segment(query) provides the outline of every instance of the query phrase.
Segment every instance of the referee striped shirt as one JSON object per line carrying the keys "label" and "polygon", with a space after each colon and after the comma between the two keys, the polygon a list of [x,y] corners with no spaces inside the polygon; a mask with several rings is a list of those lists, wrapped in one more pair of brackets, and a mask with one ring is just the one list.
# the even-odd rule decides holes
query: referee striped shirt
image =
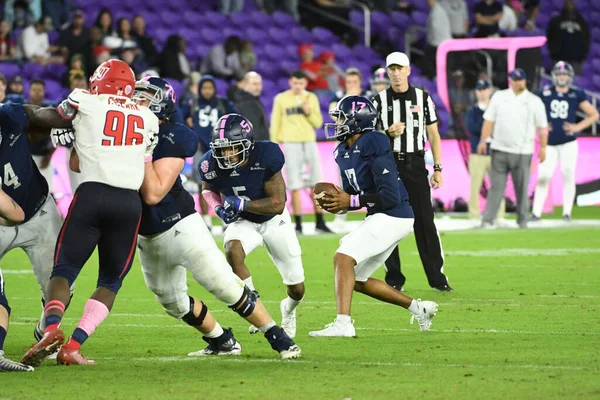
{"label": "referee striped shirt", "polygon": [[398,137],[390,139],[393,151],[401,153],[412,153],[423,151],[427,138],[426,126],[430,125],[438,122],[434,104],[429,94],[420,88],[410,86],[406,92],[400,93],[394,92],[391,87],[386,90],[379,93],[372,99],[377,111],[377,122],[376,127],[380,130],[386,133],[390,126],[398,122],[405,122],[405,130],[403,134]]}

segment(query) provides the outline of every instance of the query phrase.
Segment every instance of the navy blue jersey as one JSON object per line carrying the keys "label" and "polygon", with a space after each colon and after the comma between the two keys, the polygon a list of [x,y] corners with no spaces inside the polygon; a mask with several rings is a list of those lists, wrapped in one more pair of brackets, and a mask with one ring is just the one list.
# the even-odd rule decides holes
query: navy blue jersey
{"label": "navy blue jersey", "polygon": [[[150,235],[166,231],[182,219],[195,212],[195,205],[193,197],[184,189],[180,177],[178,177],[168,193],[158,204],[151,206],[143,203],[142,212],[142,218],[139,231],[140,235]],[[197,152],[197,138],[194,132],[184,124],[169,122],[165,122],[160,125],[158,142],[153,152],[153,162],[165,158],[183,158],[191,157]]]}
{"label": "navy blue jersey", "polygon": [[[256,200],[267,197],[264,188],[264,183],[283,168],[284,162],[284,156],[278,145],[269,141],[256,141],[247,162],[241,167],[237,169],[221,169],[212,155],[212,150],[208,151],[201,160],[198,167],[201,179],[209,184],[211,189],[226,196],[238,196],[245,199]],[[241,212],[241,218],[257,223],[262,223],[272,219],[273,215],[261,215],[248,212]]]}
{"label": "navy blue jersey", "polygon": [[383,133],[375,131],[369,131],[362,134],[356,142],[349,148],[345,143],[339,143],[334,152],[334,158],[341,171],[343,190],[352,195],[380,194],[382,206],[378,208],[367,204],[367,215],[382,213],[395,217],[404,218],[415,218],[408,200],[408,194],[404,185],[398,176],[388,137]]}
{"label": "navy blue jersey", "polygon": [[32,218],[44,203],[49,192],[48,184],[39,171],[31,156],[28,134],[29,121],[24,106],[20,104],[8,103],[0,105],[0,179],[2,183],[2,190],[14,200],[23,210],[25,214],[25,222]]}
{"label": "navy blue jersey", "polygon": [[581,103],[587,100],[587,97],[582,89],[576,87],[572,87],[565,93],[557,93],[555,86],[544,86],[540,91],[539,95],[544,103],[547,113],[548,119],[551,129],[549,133],[548,142],[549,145],[560,145],[577,139],[575,135],[568,135],[564,132],[563,125],[565,122],[576,123],[576,113]]}

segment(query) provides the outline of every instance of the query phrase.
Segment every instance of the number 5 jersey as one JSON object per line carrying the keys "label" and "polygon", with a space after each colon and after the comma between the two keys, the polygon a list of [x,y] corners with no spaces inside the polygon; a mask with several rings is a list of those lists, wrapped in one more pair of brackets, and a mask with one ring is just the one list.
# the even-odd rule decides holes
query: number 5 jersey
{"label": "number 5 jersey", "polygon": [[80,159],[81,182],[99,182],[118,188],[139,190],[144,176],[144,153],[154,140],[159,130],[158,118],[147,107],[139,106],[129,98],[120,96],[103,94],[95,95],[77,88],[58,107],[59,114],[66,119],[72,119],[75,132],[75,141],[74,146]]}

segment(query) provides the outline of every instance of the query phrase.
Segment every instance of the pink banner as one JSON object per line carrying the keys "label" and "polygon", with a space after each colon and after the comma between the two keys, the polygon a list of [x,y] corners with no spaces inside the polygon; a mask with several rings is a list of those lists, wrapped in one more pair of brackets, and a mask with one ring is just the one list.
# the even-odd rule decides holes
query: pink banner
{"label": "pink banner", "polygon": [[[440,189],[432,190],[432,196],[441,200],[448,208],[458,196],[468,201],[469,194],[470,177],[462,155],[459,140],[442,140],[442,149],[444,164],[444,184]],[[600,153],[600,138],[578,138],[579,150],[576,171],[576,183],[581,184],[600,179],[600,171],[597,167],[596,155]],[[55,171],[53,182],[53,189],[61,213],[65,216],[72,197],[67,170],[66,153],[64,148],[59,148],[54,154],[52,161]],[[320,142],[318,146],[321,159],[321,166],[324,181],[340,184],[338,168],[333,158],[333,152],[336,142]],[[545,211],[551,211],[553,206],[562,206],[562,177],[558,166],[550,184],[549,194]],[[534,192],[537,176],[537,155],[533,156],[529,188],[530,193]],[[304,213],[310,214],[314,212],[309,191],[305,190],[302,196]],[[514,191],[510,178],[506,190],[506,195],[514,200]],[[291,211],[291,199],[288,195],[288,207]],[[484,208],[485,202],[483,198],[480,205]]]}

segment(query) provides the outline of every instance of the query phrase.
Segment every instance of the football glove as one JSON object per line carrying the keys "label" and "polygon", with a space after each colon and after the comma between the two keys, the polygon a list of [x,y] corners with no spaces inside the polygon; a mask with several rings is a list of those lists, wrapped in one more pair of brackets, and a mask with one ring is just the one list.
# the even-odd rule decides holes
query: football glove
{"label": "football glove", "polygon": [[60,145],[64,146],[72,143],[75,139],[74,130],[71,128],[53,128],[50,133],[50,136],[54,147],[58,147],[60,143]]}
{"label": "football glove", "polygon": [[227,196],[223,201],[223,206],[226,212],[232,212],[238,214],[247,210],[249,201],[239,197],[235,196]]}
{"label": "football glove", "polygon": [[239,218],[239,214],[230,212],[227,212],[224,207],[218,205],[215,209],[216,214],[222,219],[225,224],[230,224],[234,222]]}

